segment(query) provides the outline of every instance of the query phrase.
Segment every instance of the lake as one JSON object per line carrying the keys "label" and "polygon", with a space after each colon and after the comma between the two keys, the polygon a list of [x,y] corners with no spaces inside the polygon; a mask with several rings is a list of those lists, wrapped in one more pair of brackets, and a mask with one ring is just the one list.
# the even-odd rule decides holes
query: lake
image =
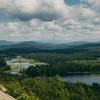
{"label": "lake", "polygon": [[89,85],[92,85],[92,83],[96,83],[100,84],[100,75],[73,75],[75,76],[71,76],[63,77],[63,79],[64,81],[71,82],[75,83],[79,81],[82,82],[83,82]]}

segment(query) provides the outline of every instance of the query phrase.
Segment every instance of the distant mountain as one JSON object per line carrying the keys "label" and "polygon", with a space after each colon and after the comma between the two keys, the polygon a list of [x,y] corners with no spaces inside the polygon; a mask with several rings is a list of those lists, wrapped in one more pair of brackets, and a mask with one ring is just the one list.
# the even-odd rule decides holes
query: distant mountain
{"label": "distant mountain", "polygon": [[23,47],[34,47],[40,49],[51,49],[49,50],[54,49],[61,49],[68,48],[74,46],[80,45],[87,44],[87,42],[78,42],[66,43],[62,44],[48,43],[43,43],[31,41],[15,42],[5,41],[0,41],[0,46],[2,46],[4,48],[10,48]]}
{"label": "distant mountain", "polygon": [[59,44],[47,43],[43,43],[31,41],[15,42],[7,41],[2,40],[4,41],[0,41],[0,48],[31,48],[35,47],[33,48],[44,49],[50,50],[57,49],[61,49],[68,48],[79,45],[86,44],[88,43],[84,42],[75,42],[69,43]]}
{"label": "distant mountain", "polygon": [[20,42],[19,40],[19,42],[15,42],[2,40],[1,42],[0,40],[0,47],[1,49],[16,48],[34,48],[41,49],[52,50],[61,49],[65,49],[77,47],[79,47],[83,46],[81,47],[86,46],[94,46],[92,45],[96,46],[100,44],[100,42],[98,43],[91,43],[82,41],[78,42],[66,43],[60,44],[46,43],[37,42],[31,41],[24,41]]}
{"label": "distant mountain", "polygon": [[3,45],[7,46],[5,45],[12,45],[17,43],[15,42],[13,42],[4,40],[0,40],[0,46],[5,46]]}
{"label": "distant mountain", "polygon": [[57,45],[49,43],[43,43],[30,41],[16,42],[2,41],[0,41],[0,48],[4,49],[11,48],[31,48],[44,49],[55,49]]}
{"label": "distant mountain", "polygon": [[91,43],[87,42],[76,42],[64,44],[66,43],[63,44],[60,44],[46,43],[35,42],[31,41],[17,42],[18,43],[5,41],[0,43],[3,43],[1,44],[7,43],[4,45],[0,45],[0,55],[3,54],[28,54],[37,52],[41,53],[42,52],[57,53],[63,53],[70,54],[79,53],[83,54],[85,53],[86,55],[91,54],[89,55],[95,54],[96,56],[97,52],[99,55],[100,51],[100,42]]}
{"label": "distant mountain", "polygon": [[26,41],[22,42],[18,43],[20,44],[11,45],[11,47],[32,47],[40,49],[55,49],[55,44],[45,43],[36,42],[30,41]]}

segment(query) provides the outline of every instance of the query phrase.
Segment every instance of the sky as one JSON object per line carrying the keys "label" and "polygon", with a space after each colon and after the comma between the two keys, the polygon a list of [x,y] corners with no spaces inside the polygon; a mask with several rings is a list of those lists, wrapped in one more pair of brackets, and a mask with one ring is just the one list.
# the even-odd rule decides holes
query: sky
{"label": "sky", "polygon": [[100,40],[100,0],[0,0],[0,40],[19,41],[32,41],[51,42],[57,43],[66,42],[87,41],[91,41],[91,42]]}

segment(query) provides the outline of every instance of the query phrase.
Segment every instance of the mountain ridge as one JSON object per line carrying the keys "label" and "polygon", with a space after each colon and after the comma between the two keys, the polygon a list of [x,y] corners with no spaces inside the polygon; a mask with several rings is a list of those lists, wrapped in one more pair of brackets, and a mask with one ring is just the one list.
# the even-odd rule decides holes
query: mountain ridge
{"label": "mountain ridge", "polygon": [[88,44],[88,42],[84,42],[80,41],[82,42],[78,42],[64,43],[59,44],[53,43],[44,43],[32,41],[21,41],[17,42],[9,41],[1,40],[0,43],[0,48],[10,48],[23,47],[34,47],[40,49],[52,49],[50,50],[55,49],[60,49],[61,48],[62,49],[66,47],[70,47],[79,45]]}

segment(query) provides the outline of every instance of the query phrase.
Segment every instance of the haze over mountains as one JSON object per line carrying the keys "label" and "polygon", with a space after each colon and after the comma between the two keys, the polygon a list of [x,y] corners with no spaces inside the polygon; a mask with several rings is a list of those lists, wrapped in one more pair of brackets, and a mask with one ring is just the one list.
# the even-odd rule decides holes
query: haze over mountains
{"label": "haze over mountains", "polygon": [[61,49],[68,48],[80,45],[89,44],[91,43],[82,41],[78,42],[64,43],[60,44],[52,43],[45,43],[30,41],[21,41],[15,42],[11,41],[1,40],[0,43],[0,48],[31,48],[29,47],[34,48],[32,47],[39,49],[45,49],[49,50],[56,49]]}
{"label": "haze over mountains", "polygon": [[81,56],[83,55],[84,57],[84,55],[88,56],[93,55],[91,56],[96,55],[98,55],[100,52],[100,42],[81,42],[83,41],[79,42],[76,42],[60,44],[46,43],[37,42],[31,41],[15,42],[7,41],[0,41],[0,55],[4,55],[9,54],[16,55],[20,54],[18,55],[24,54],[39,53],[59,53],[74,54],[78,54],[76,55],[80,54],[79,55],[81,54]]}
{"label": "haze over mountains", "polygon": [[0,46],[5,45],[13,45],[14,43],[14,42],[3,40],[0,41]]}
{"label": "haze over mountains", "polygon": [[45,43],[47,42],[44,43],[32,41],[15,41],[17,42],[11,41],[1,40],[0,43],[0,48],[25,48],[32,47],[40,49],[45,49],[49,50],[56,49],[60,49],[69,48],[76,47],[81,46],[79,47],[84,46],[89,46],[87,47],[96,46],[100,46],[100,42],[89,42],[81,41],[77,42],[63,43],[59,44],[53,43]]}

